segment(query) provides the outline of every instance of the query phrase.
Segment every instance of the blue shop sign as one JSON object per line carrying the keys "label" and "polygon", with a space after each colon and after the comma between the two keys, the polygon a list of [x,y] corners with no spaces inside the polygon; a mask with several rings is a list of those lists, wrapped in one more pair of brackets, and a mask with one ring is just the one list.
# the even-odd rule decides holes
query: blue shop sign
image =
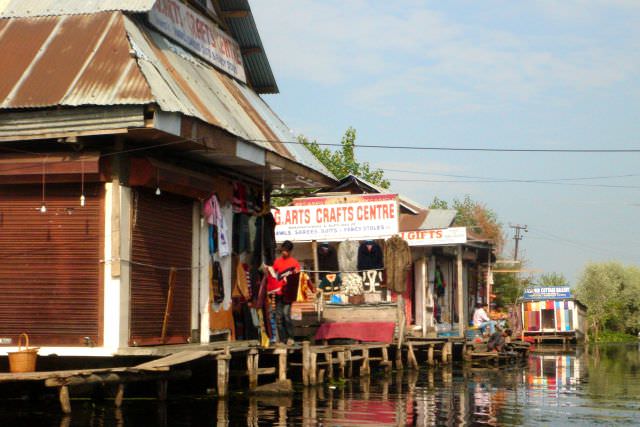
{"label": "blue shop sign", "polygon": [[523,297],[524,300],[535,300],[558,299],[569,299],[573,298],[571,291],[569,286],[561,286],[559,287],[530,287],[525,289]]}

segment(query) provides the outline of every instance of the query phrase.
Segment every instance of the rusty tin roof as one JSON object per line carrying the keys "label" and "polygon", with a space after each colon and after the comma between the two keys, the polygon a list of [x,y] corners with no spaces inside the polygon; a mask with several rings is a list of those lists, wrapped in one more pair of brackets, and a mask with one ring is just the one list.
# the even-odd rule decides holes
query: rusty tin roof
{"label": "rusty tin roof", "polygon": [[130,51],[124,27],[124,17],[118,12],[105,12],[92,15],[82,15],[0,20],[0,76],[0,108],[7,109],[46,107],[56,106],[141,104],[153,102],[150,90]]}
{"label": "rusty tin roof", "polygon": [[290,148],[281,142],[293,139],[287,127],[259,96],[250,88],[234,80],[148,27],[140,20],[126,16],[121,12],[101,12],[87,15],[69,15],[29,18],[0,19],[0,76],[0,110],[10,110],[64,106],[157,105],[164,111],[182,113],[221,128],[241,138],[316,170],[329,178],[333,176],[306,148],[292,144]]}

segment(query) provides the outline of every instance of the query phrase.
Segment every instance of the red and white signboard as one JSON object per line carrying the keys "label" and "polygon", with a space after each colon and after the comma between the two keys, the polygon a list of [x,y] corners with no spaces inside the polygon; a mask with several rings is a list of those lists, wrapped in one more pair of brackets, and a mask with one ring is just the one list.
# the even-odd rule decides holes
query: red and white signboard
{"label": "red and white signboard", "polygon": [[466,227],[450,227],[452,228],[428,230],[421,230],[405,232],[400,233],[401,237],[407,241],[410,246],[429,246],[440,245],[459,244],[466,243],[467,241]]}
{"label": "red and white signboard", "polygon": [[295,205],[273,209],[276,225],[275,233],[278,243],[285,240],[298,241],[340,241],[348,239],[369,239],[386,238],[398,233],[399,228],[399,211],[396,195],[385,195],[381,197],[370,198],[363,195],[356,198],[349,198],[347,203],[334,203],[344,201],[344,197],[316,198],[310,198],[305,201],[297,200]]}
{"label": "red and white signboard", "polygon": [[238,79],[246,83],[246,77],[240,48],[237,42],[221,30],[210,20],[188,6],[177,0],[157,0],[155,4],[149,13],[148,17],[151,24],[163,33],[178,42],[187,49],[192,51],[208,62]]}

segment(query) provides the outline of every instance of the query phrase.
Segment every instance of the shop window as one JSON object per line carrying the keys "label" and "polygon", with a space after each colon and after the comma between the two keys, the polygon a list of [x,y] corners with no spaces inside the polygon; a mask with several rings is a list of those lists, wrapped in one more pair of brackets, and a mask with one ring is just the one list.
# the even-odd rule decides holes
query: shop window
{"label": "shop window", "polygon": [[544,308],[541,312],[541,317],[542,329],[545,330],[550,329],[555,330],[555,314],[553,309],[548,310]]}

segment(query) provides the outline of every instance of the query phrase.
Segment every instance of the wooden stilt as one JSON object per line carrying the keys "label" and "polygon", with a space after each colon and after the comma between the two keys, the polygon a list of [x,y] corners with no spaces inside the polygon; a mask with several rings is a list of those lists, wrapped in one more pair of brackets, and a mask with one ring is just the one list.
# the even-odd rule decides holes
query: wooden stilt
{"label": "wooden stilt", "polygon": [[258,377],[259,357],[259,353],[255,350],[250,351],[247,357],[247,371],[249,382],[249,389],[254,391],[258,384]]}
{"label": "wooden stilt", "polygon": [[319,369],[318,372],[318,380],[320,384],[324,383],[325,375],[326,370],[324,369]]}
{"label": "wooden stilt", "polygon": [[69,392],[68,386],[64,385],[59,388],[59,399],[61,406],[62,412],[65,414],[70,414],[71,412],[71,408]]}
{"label": "wooden stilt", "polygon": [[309,385],[310,355],[310,342],[305,340],[302,344],[302,375],[303,383],[305,386]]}
{"label": "wooden stilt", "polygon": [[227,346],[225,354],[220,355],[216,356],[217,362],[217,389],[219,397],[226,397],[228,393],[229,364],[231,357]]}
{"label": "wooden stilt", "polygon": [[427,356],[427,362],[429,366],[433,366],[434,364],[434,346],[433,344],[428,347]]}
{"label": "wooden stilt", "polygon": [[168,381],[166,380],[158,380],[157,383],[157,390],[158,400],[162,401],[166,401],[167,399]]}
{"label": "wooden stilt", "polygon": [[443,345],[441,357],[442,361],[444,364],[448,363],[451,352],[452,342],[448,342]]}
{"label": "wooden stilt", "polygon": [[341,379],[345,377],[345,351],[340,351],[337,353],[338,365],[339,369],[338,370],[338,375]]}
{"label": "wooden stilt", "polygon": [[[389,372],[391,369],[391,362],[388,355],[388,348],[385,346],[381,348],[382,358],[382,365],[383,365],[386,372]],[[401,351],[399,350],[398,349],[396,360],[396,366],[398,369],[402,369]]]}
{"label": "wooden stilt", "polygon": [[369,356],[369,352],[368,348],[363,348],[362,353],[362,363],[360,369],[360,376],[368,376],[370,373]]}
{"label": "wooden stilt", "polygon": [[281,349],[278,355],[279,364],[278,373],[278,380],[281,381],[285,381],[287,377],[287,352],[286,348],[282,349]]}
{"label": "wooden stilt", "polygon": [[325,358],[327,362],[327,366],[326,370],[328,379],[333,379],[333,356],[331,351],[325,353]]}
{"label": "wooden stilt", "polygon": [[120,408],[122,405],[124,397],[124,385],[123,383],[119,383],[118,385],[117,383],[116,390],[114,400],[114,404],[116,408]]}
{"label": "wooden stilt", "polygon": [[414,353],[413,346],[411,342],[408,342],[407,348],[408,346],[407,355],[407,359],[409,366],[413,369],[417,369],[419,368],[417,360]]}
{"label": "wooden stilt", "polygon": [[352,351],[348,349],[345,353],[346,355],[346,359],[347,367],[346,376],[350,379],[353,375],[353,370]]}
{"label": "wooden stilt", "polygon": [[317,353],[313,352],[309,354],[309,384],[311,385],[315,385],[318,383],[317,380]]}

